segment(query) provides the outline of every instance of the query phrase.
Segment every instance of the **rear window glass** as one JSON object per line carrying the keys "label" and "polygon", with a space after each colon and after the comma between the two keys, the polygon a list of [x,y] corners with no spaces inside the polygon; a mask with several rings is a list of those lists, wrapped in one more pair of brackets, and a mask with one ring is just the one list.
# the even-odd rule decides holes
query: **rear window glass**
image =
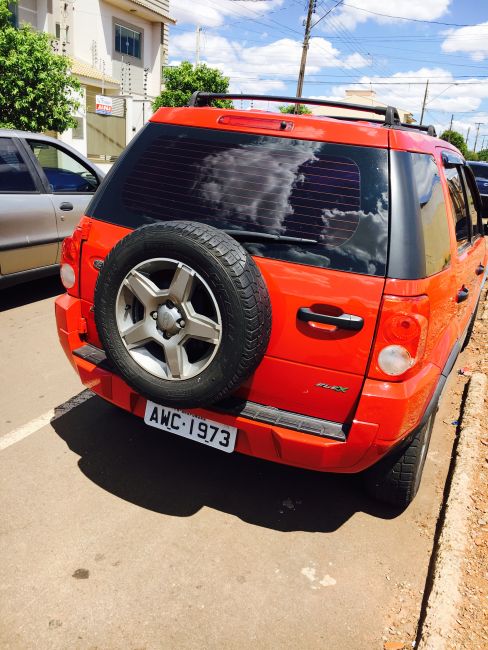
{"label": "rear window glass", "polygon": [[132,228],[162,220],[195,220],[227,231],[240,230],[313,240],[309,242],[283,243],[239,240],[252,254],[304,264],[374,275],[385,275],[388,231],[388,162],[386,150],[196,128],[150,124],[143,130],[96,197],[87,212],[95,218]]}

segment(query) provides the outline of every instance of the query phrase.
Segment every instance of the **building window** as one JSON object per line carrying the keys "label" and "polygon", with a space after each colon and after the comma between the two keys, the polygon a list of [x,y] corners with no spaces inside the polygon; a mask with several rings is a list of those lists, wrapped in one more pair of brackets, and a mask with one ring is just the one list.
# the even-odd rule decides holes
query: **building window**
{"label": "building window", "polygon": [[18,28],[19,24],[18,15],[18,6],[16,2],[9,2],[8,5],[8,9],[11,13],[9,19],[10,22],[12,26]]}
{"label": "building window", "polygon": [[63,38],[65,43],[68,44],[70,43],[69,36],[69,27],[67,24],[64,29],[65,34],[61,34],[61,27],[60,23],[56,23],[55,28],[55,35],[57,40],[61,40]]}
{"label": "building window", "polygon": [[134,30],[115,23],[115,51],[125,55],[140,59],[141,59],[141,48],[142,36],[140,32]]}

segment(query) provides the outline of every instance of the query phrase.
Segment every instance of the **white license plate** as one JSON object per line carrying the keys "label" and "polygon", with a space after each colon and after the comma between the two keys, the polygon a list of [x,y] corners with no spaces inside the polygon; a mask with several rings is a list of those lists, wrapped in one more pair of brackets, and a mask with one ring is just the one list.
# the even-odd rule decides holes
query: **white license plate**
{"label": "white license plate", "polygon": [[159,405],[148,400],[145,409],[144,421],[147,425],[202,443],[219,450],[229,453],[234,450],[237,432],[237,428],[228,426],[174,409]]}

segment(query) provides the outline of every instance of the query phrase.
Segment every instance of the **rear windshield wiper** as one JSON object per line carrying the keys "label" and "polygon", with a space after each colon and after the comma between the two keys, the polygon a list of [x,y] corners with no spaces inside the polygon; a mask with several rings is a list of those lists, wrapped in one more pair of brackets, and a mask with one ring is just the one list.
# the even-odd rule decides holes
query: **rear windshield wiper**
{"label": "rear windshield wiper", "polygon": [[291,243],[314,244],[319,243],[318,240],[281,235],[260,232],[243,230],[224,229],[225,232],[237,239],[249,242],[252,241],[266,241],[284,243]]}

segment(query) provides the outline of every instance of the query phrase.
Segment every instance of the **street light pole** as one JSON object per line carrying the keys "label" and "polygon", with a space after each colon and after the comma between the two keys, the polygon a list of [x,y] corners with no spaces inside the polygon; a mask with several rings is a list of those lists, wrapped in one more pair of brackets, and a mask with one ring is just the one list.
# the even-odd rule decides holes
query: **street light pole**
{"label": "street light pole", "polygon": [[196,47],[195,66],[196,69],[199,65],[200,61],[200,37],[202,29],[202,27],[198,25],[196,28]]}
{"label": "street light pole", "polygon": [[476,134],[475,139],[473,151],[476,152],[476,149],[478,137],[480,127],[482,123],[475,123],[477,126]]}
{"label": "street light pole", "polygon": [[424,96],[421,113],[420,124],[421,125],[423,124],[423,120],[426,103],[428,92],[429,79],[428,81],[427,79]]}

